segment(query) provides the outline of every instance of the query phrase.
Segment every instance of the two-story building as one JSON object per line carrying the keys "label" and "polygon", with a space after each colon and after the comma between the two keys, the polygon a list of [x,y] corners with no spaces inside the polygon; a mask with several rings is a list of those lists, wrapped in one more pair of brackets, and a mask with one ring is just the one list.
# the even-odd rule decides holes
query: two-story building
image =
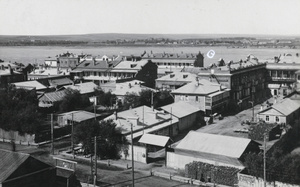
{"label": "two-story building", "polygon": [[190,83],[175,90],[170,93],[175,96],[175,102],[184,101],[198,108],[202,111],[208,115],[218,112],[223,112],[227,107],[229,101],[230,91],[229,89],[228,89],[224,86],[220,84],[213,83],[207,80],[202,79],[204,80],[199,80],[195,83]]}
{"label": "two-story building", "polygon": [[196,82],[196,79],[197,75],[187,72],[175,72],[156,79],[156,88],[159,89],[175,90],[175,89],[179,88],[184,85],[192,82]]}
{"label": "two-story building", "polygon": [[241,60],[238,62],[230,62],[226,65],[221,65],[219,66],[214,64],[207,68],[202,68],[198,74],[199,79],[204,79],[209,80],[216,83],[221,84],[230,89],[230,105],[234,110],[234,108],[242,110],[251,106],[250,102],[254,101],[254,103],[265,100],[266,98],[270,96],[269,90],[267,87],[267,77],[266,62],[260,62],[255,58],[248,56],[247,60]]}
{"label": "two-story building", "polygon": [[299,71],[300,67],[300,59],[299,55],[285,54],[284,55],[277,57],[272,58],[274,59],[268,59],[267,62],[266,68],[268,72],[269,78],[268,82],[268,86],[270,89],[273,96],[280,95],[286,96],[295,90],[295,88],[297,81],[297,71]]}

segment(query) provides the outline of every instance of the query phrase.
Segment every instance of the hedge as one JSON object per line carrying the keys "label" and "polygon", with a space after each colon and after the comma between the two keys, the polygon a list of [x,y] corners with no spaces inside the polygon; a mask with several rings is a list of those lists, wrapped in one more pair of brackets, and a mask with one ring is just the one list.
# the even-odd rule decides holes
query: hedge
{"label": "hedge", "polygon": [[226,185],[233,186],[233,185],[238,183],[238,178],[237,173],[241,170],[236,168],[224,166],[217,166],[210,164],[201,162],[197,162],[195,161],[193,162],[185,165],[185,176],[189,178],[193,178],[199,180],[203,182],[209,182]]}

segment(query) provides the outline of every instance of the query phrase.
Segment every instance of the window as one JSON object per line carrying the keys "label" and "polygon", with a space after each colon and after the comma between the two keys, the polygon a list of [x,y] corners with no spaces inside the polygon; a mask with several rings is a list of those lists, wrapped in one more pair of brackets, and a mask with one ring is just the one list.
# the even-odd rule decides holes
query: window
{"label": "window", "polygon": [[269,116],[266,116],[266,121],[269,121]]}
{"label": "window", "polygon": [[199,102],[199,99],[197,95],[195,98],[196,102]]}
{"label": "window", "polygon": [[279,117],[277,115],[275,118],[276,122],[279,122]]}
{"label": "window", "polygon": [[185,101],[188,101],[189,100],[189,96],[187,95],[185,95]]}

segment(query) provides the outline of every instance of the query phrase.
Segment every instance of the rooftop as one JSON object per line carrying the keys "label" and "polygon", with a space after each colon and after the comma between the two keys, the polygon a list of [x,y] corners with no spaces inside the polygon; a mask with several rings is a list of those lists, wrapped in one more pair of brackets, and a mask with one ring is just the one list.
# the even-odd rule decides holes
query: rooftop
{"label": "rooftop", "polygon": [[37,81],[25,81],[23,82],[19,82],[13,83],[17,88],[21,88],[29,90],[31,90],[35,88],[36,90],[40,90],[47,89],[47,87]]}
{"label": "rooftop", "polygon": [[202,79],[203,80],[199,80],[199,83],[188,83],[188,84],[181,87],[171,92],[171,93],[176,94],[191,94],[204,95],[208,95],[216,92],[221,91],[226,89],[226,87],[219,84],[211,83],[210,81]]}
{"label": "rooftop", "polygon": [[258,113],[260,114],[264,113],[262,114],[279,115],[283,115],[287,116],[294,112],[300,108],[300,103],[296,100],[294,100],[287,98],[282,101],[283,102],[277,103],[275,104],[271,106],[271,107],[264,110]]}
{"label": "rooftop", "polygon": [[172,81],[189,82],[196,81],[196,77],[198,77],[194,74],[192,74],[188,72],[174,72],[176,73],[172,73],[164,76],[155,80],[160,81]]}
{"label": "rooftop", "polygon": [[141,136],[144,129],[149,129],[150,127],[155,126],[161,125],[165,122],[167,122],[167,126],[172,124],[178,122],[178,118],[172,118],[170,114],[166,114],[162,112],[160,112],[147,106],[141,106],[139,107],[120,112],[116,113],[104,119],[106,120],[111,119],[115,120],[114,121],[117,125],[117,127],[121,129],[122,134],[129,134],[131,131],[131,124],[133,124],[133,129],[134,133],[141,132]]}
{"label": "rooftop", "polygon": [[250,139],[240,138],[229,136],[210,134],[193,131],[190,131],[180,142],[176,147],[176,149],[187,150],[191,151],[208,153],[216,155],[220,155],[235,158],[240,158],[249,144],[252,140]]}
{"label": "rooftop", "polygon": [[161,107],[162,109],[170,114],[171,114],[179,118],[181,118],[192,114],[200,111],[201,110],[193,106],[186,102],[180,101],[169,105],[168,105]]}
{"label": "rooftop", "polygon": [[153,89],[142,85],[143,81],[135,80],[131,80],[133,81],[129,81],[120,83],[116,83],[115,85],[115,89],[112,93],[118,96],[124,96],[128,93],[135,93],[139,95],[139,93],[143,90],[151,90],[155,92],[157,91]]}
{"label": "rooftop", "polygon": [[148,60],[143,60],[139,61],[135,61],[137,62],[129,61],[122,61],[113,68],[112,72],[117,72],[119,70],[134,70],[136,71],[142,69],[142,67],[146,65],[148,62]]}
{"label": "rooftop", "polygon": [[79,123],[87,120],[94,119],[96,115],[96,118],[97,117],[102,115],[98,114],[94,115],[96,114],[89,112],[81,110],[79,111],[74,111],[58,114],[61,116],[65,116],[68,120],[72,120]]}
{"label": "rooftop", "polygon": [[93,93],[98,86],[95,83],[91,82],[84,82],[86,83],[81,83],[73,85],[64,86],[64,88],[70,88],[74,90],[77,90],[81,93],[79,94],[84,94]]}

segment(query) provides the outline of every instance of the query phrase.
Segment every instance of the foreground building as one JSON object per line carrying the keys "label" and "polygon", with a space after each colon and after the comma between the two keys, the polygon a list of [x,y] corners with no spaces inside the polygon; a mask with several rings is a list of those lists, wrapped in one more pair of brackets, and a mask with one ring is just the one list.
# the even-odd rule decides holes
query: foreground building
{"label": "foreground building", "polygon": [[56,169],[55,167],[38,160],[34,158],[28,154],[21,153],[4,150],[0,150],[0,187],[15,187],[19,186],[26,187],[56,187]]}
{"label": "foreground building", "polygon": [[241,169],[245,168],[242,162],[244,157],[246,153],[253,152],[260,152],[259,146],[260,144],[250,139],[239,138],[235,137],[202,133],[194,131],[190,131],[174,148],[174,152],[167,152],[167,166],[178,169],[185,169],[185,165],[194,161],[206,163],[218,166],[226,166]]}

